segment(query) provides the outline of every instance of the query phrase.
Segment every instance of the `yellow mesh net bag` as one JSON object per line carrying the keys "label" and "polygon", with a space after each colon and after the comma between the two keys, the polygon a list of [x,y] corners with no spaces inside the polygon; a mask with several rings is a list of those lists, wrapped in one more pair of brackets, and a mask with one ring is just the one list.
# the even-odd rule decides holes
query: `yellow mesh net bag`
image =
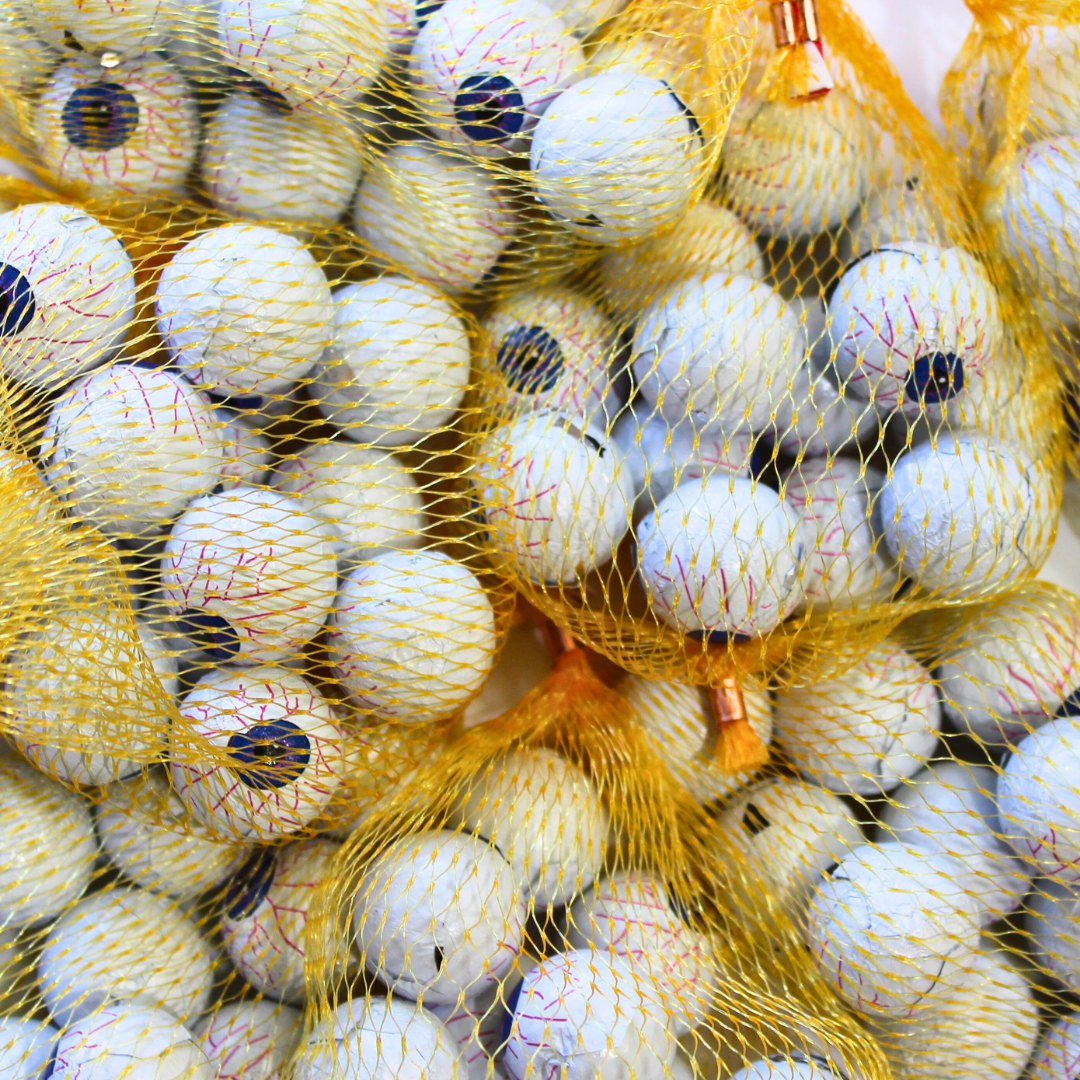
{"label": "yellow mesh net bag", "polygon": [[792,6],[759,5],[751,68],[720,153],[719,171],[706,195],[671,231],[609,253],[560,281],[503,294],[481,315],[487,422],[475,467],[476,490],[492,545],[529,601],[581,641],[637,674],[708,686],[747,671],[798,681],[847,656],[852,639],[872,646],[905,616],[928,606],[968,603],[1036,573],[1053,538],[1064,449],[1061,382],[1043,336],[966,211],[957,166],[910,102],[882,53],[842,3],[821,3],[811,40],[787,42]]}
{"label": "yellow mesh net bag", "polygon": [[[5,151],[33,180],[3,180],[0,222],[0,494],[4,495],[0,805],[9,856],[0,866],[0,1066],[30,1080],[71,1070],[134,1080],[534,1080],[743,1080],[994,1074],[1034,1052],[1032,977],[1014,978],[1013,909],[944,826],[938,850],[886,843],[890,816],[945,758],[989,783],[973,739],[936,700],[944,666],[1000,604],[1053,613],[1074,601],[1026,585],[1052,539],[1063,425],[1055,370],[962,215],[953,168],[846,7],[748,5],[455,0],[417,4],[231,0],[187,5],[34,0],[2,13],[0,51]],[[752,520],[724,610],[746,609],[730,626],[667,624],[641,584],[645,521],[683,480],[777,508],[784,528]],[[730,404],[756,419],[715,439],[691,414],[689,430],[645,397],[641,314],[683,293],[709,314],[692,276],[723,284],[750,367],[776,350],[778,368],[739,373],[705,411]],[[848,303],[876,258],[879,277],[913,275],[939,308],[964,303],[978,330],[926,328],[934,346],[875,382],[858,350],[843,370],[834,301]],[[540,496],[515,492],[506,466],[522,453],[566,490],[546,528],[506,541]],[[980,805],[957,831],[1032,869],[1011,820]],[[937,243],[938,275],[923,281],[912,268]],[[975,1046],[962,1016],[985,1013]],[[778,181],[801,202],[769,201]],[[1039,697],[1044,719],[1068,704]]]}
{"label": "yellow mesh net bag", "polygon": [[1007,284],[1019,293],[1046,334],[1069,391],[1069,416],[1075,446],[1077,362],[1075,307],[1077,280],[1075,245],[1077,100],[1075,71],[1080,30],[1080,13],[1074,4],[1044,0],[1023,3],[969,3],[975,22],[942,87],[942,112],[951,140],[959,154],[976,220],[990,252],[1008,266]]}

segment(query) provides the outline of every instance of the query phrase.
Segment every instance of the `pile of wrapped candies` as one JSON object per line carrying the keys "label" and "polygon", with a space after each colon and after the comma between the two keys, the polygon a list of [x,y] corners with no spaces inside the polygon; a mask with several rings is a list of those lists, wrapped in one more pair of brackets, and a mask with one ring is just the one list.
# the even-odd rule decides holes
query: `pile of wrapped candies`
{"label": "pile of wrapped candies", "polygon": [[944,92],[947,146],[920,119],[874,43],[840,0],[656,2],[596,0],[8,0],[0,10],[0,115],[5,149],[35,180],[0,182],[0,734],[0,1080],[469,1080],[1070,1080],[1080,1050],[1080,597],[1036,578],[1054,541],[1075,431],[1080,263],[1080,26],[1067,5],[982,2]]}

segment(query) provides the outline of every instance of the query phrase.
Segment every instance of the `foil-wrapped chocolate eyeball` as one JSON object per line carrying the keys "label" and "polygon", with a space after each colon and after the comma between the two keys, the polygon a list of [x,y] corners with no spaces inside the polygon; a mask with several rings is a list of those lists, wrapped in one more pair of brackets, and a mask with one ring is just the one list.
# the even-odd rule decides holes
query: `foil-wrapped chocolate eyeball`
{"label": "foil-wrapped chocolate eyeball", "polygon": [[133,998],[155,1000],[179,1022],[207,1010],[213,983],[214,955],[193,921],[177,908],[175,901],[134,888],[109,887],[81,899],[54,923],[45,936],[37,969],[37,983],[47,1009],[59,1025],[82,1019],[104,1005],[122,1002],[130,1004]]}
{"label": "foil-wrapped chocolate eyeball", "polygon": [[253,76],[287,99],[291,104],[346,103],[355,100],[371,85],[391,49],[389,6],[381,0],[352,0],[348,4],[335,0],[220,0],[218,22],[221,46],[232,65]]}
{"label": "foil-wrapped chocolate eyeball", "polygon": [[130,328],[135,308],[135,281],[133,264],[117,235],[79,208],[51,203],[32,203],[0,216],[0,370],[10,377],[40,390],[57,386],[113,358]]}
{"label": "foil-wrapped chocolate eyeball", "polygon": [[747,97],[736,106],[721,154],[721,173],[725,202],[754,232],[783,239],[810,237],[844,224],[865,200],[870,188],[870,165],[877,146],[877,136],[857,104],[843,90],[837,88],[818,100],[792,104],[786,101],[769,102]]}
{"label": "foil-wrapped chocolate eyeball", "polygon": [[453,303],[431,284],[414,281],[402,275],[392,274],[340,288],[333,295],[334,309],[332,339],[317,364],[309,391],[323,415],[353,441],[380,446],[407,446],[450,424],[464,396],[470,373],[470,344],[465,324]]}
{"label": "foil-wrapped chocolate eyeball", "polygon": [[173,361],[192,383],[241,405],[287,391],[308,372],[330,340],[332,301],[326,276],[306,247],[293,237],[263,226],[232,224],[208,230],[183,246],[162,271],[154,298],[158,327]]}
{"label": "foil-wrapped chocolate eyeball", "polygon": [[530,171],[539,198],[552,215],[576,236],[599,244],[614,245],[641,239],[679,220],[687,212],[703,163],[703,139],[697,117],[666,80],[612,70],[577,81],[550,104],[535,129],[530,146]]}
{"label": "foil-wrapped chocolate eyeball", "polygon": [[715,473],[707,479],[686,481],[658,504],[637,526],[637,568],[650,608],[662,620],[681,633],[699,635],[716,642],[754,637],[769,632],[798,605],[802,595],[800,579],[805,544],[798,516],[773,490],[758,482]]}
{"label": "foil-wrapped chocolate eyeball", "polygon": [[210,198],[219,209],[240,217],[262,220],[275,219],[311,224],[332,224],[348,209],[362,171],[360,140],[336,116],[313,109],[271,108],[253,94],[240,90],[221,104],[206,125],[201,150],[202,181]]}
{"label": "foil-wrapped chocolate eyeball", "polygon": [[562,20],[544,0],[448,0],[423,24],[410,51],[409,69],[419,106],[435,136],[489,158],[525,149],[538,118],[560,91],[579,75],[585,61],[580,48]]}
{"label": "foil-wrapped chocolate eyeball", "polygon": [[983,377],[999,352],[1003,333],[996,294],[979,263],[960,249],[907,241],[872,251],[847,268],[829,297],[827,330],[833,343],[833,362],[842,388],[858,399],[872,403],[879,412],[886,414],[898,410],[915,417],[928,410],[937,412]]}
{"label": "foil-wrapped chocolate eyeball", "polygon": [[77,54],[60,65],[42,92],[37,105],[37,140],[43,162],[59,183],[102,198],[174,196],[181,194],[197,153],[199,129],[196,108],[186,81],[172,65],[152,54],[135,56],[105,68],[93,57]]}
{"label": "foil-wrapped chocolate eyeball", "polygon": [[345,763],[344,735],[327,700],[301,675],[281,667],[266,666],[247,669],[219,668],[204,676],[180,704],[183,730],[174,725],[170,733],[173,785],[180,799],[195,817],[224,837],[245,840],[276,840],[297,832],[322,814],[342,783]]}
{"label": "foil-wrapped chocolate eyeball", "polygon": [[358,190],[354,211],[355,232],[380,261],[401,266],[410,273],[453,294],[465,292],[482,282],[512,239],[519,220],[497,175],[460,156],[442,152],[434,142],[414,141],[394,145],[366,172]]}

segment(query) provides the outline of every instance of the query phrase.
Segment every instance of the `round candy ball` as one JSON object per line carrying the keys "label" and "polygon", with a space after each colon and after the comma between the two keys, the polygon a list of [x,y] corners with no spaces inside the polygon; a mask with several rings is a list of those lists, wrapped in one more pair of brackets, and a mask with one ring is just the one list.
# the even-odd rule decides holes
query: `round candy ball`
{"label": "round candy ball", "polygon": [[246,853],[246,844],[221,838],[190,814],[172,788],[166,773],[157,769],[147,769],[125,780],[110,785],[94,809],[94,817],[103,854],[129,881],[149,891],[164,894],[183,901],[192,901],[225,879]]}
{"label": "round candy ball", "polygon": [[881,811],[880,837],[951,855],[964,863],[968,889],[982,899],[985,910],[983,921],[987,925],[1016,911],[1030,887],[1030,871],[1001,836],[996,797],[997,776],[992,769],[947,761],[927,766],[892,792],[888,803]]}
{"label": "round candy ball", "polygon": [[196,157],[199,128],[196,106],[186,81],[171,64],[150,54],[137,56],[106,68],[93,56],[77,55],[63,62],[42,91],[37,107],[37,143],[44,164],[59,183],[97,198],[114,199],[122,196],[155,197],[180,195]]}
{"label": "round candy ball", "polygon": [[340,847],[338,843],[318,838],[286,845],[283,849],[258,849],[237,871],[227,892],[221,924],[221,932],[227,954],[242,978],[257,991],[279,1001],[302,1004],[305,997],[304,965],[305,959],[305,936],[311,903],[319,883],[332,872],[334,859]]}
{"label": "round candy ball", "polygon": [[356,895],[353,920],[359,948],[368,972],[385,981],[397,996],[437,1004],[451,1004],[479,996],[498,984],[510,970],[521,947],[525,909],[511,865],[491,844],[450,830],[412,834],[390,845],[368,866]]}
{"label": "round candy ball", "polygon": [[187,1028],[165,1007],[158,1007],[150,1001],[106,1005],[81,1017],[65,1029],[57,1043],[52,1075],[65,1080],[81,1080],[89,1075],[102,1080],[116,1080],[146,1076],[184,1080],[215,1080],[215,1070]]}
{"label": "round candy ball", "polygon": [[513,1011],[503,1056],[503,1066],[511,1080],[521,1080],[551,1072],[579,1080],[590,1076],[629,1075],[639,1080],[659,1080],[667,1074],[666,1063],[675,1056],[675,1035],[669,1028],[668,1014],[647,983],[620,960],[595,949],[573,950],[547,958],[526,975],[510,1004]]}
{"label": "round candy ball", "polygon": [[885,546],[905,574],[916,580],[924,592],[952,598],[977,595],[1027,572],[1031,564],[1023,543],[1023,531],[1035,513],[1037,502],[1030,473],[1034,467],[1024,455],[1005,443],[978,436],[943,437],[917,445],[897,459],[879,497],[879,513]]}
{"label": "round candy ball", "polygon": [[771,423],[774,412],[789,393],[789,382],[806,355],[806,342],[796,314],[770,286],[747,277],[722,274],[684,282],[644,310],[638,323],[633,342],[633,374],[643,400],[673,426],[688,420],[699,431],[719,429],[729,434],[746,431],[761,431]]}
{"label": "round candy ball", "polygon": [[947,856],[893,843],[860,846],[841,859],[834,871],[819,886],[810,900],[806,939],[823,974],[844,999],[861,1012],[871,1017],[904,1019],[928,1001],[947,997],[961,964],[978,943],[979,902],[957,879],[958,863]]}
{"label": "round candy ball", "polygon": [[221,433],[209,399],[178,375],[165,370],[115,363],[79,378],[53,404],[45,428],[41,451],[47,480],[75,514],[113,537],[161,532],[190,501],[214,488],[224,457]]}
{"label": "round candy ball", "polygon": [[497,645],[493,608],[486,592],[474,574],[463,564],[434,550],[385,553],[350,571],[340,586],[327,643],[330,659],[343,688],[361,708],[379,718],[412,723],[434,721],[452,714],[476,694],[492,669]]}
{"label": "round candy ball", "polygon": [[637,525],[637,567],[651,610],[678,633],[701,635],[713,641],[753,637],[769,632],[796,607],[802,594],[798,586],[804,549],[800,523],[794,511],[771,490],[758,482],[715,474],[702,481],[690,481],[677,488]]}
{"label": "round candy ball", "polygon": [[642,239],[678,221],[688,210],[703,164],[703,135],[696,115],[665,79],[614,69],[581,79],[554,99],[537,125],[530,144],[530,172],[538,197],[557,221],[579,238],[608,246]]}
{"label": "round candy ball", "polygon": [[747,887],[751,892],[766,886],[792,914],[800,911],[811,892],[839,861],[865,841],[860,827],[841,798],[826,789],[797,779],[779,778],[763,781],[732,798],[716,820],[723,846],[731,845],[733,870],[738,875],[744,862],[750,872]]}
{"label": "round candy ball", "polygon": [[277,219],[308,224],[333,224],[348,208],[363,169],[359,139],[341,120],[312,111],[270,107],[254,95],[239,91],[223,102],[212,116],[204,129],[201,153],[201,175],[207,194],[218,209],[239,217],[255,219]]}
{"label": "round candy ball", "polygon": [[279,465],[274,478],[275,487],[282,491],[301,497],[311,514],[327,526],[331,534],[334,551],[341,563],[350,563],[359,558],[370,558],[390,550],[414,548],[423,543],[426,524],[423,501],[418,483],[401,459],[385,451],[351,443],[331,442],[309,447]]}
{"label": "round candy ball", "polygon": [[115,234],[79,208],[58,204],[27,204],[0,216],[0,370],[9,377],[38,389],[51,388],[111,359],[119,349],[134,317],[135,295],[134,268],[122,244]]}
{"label": "round candy ball", "polygon": [[54,1021],[61,1025],[86,1017],[102,1006],[139,997],[158,1002],[179,1021],[200,1014],[208,1007],[213,981],[214,955],[193,921],[179,910],[174,901],[134,888],[108,888],[83,898],[60,917],[45,936],[37,970],[38,988]]}
{"label": "round candy ball", "polygon": [[1035,142],[1021,149],[1006,185],[999,218],[1000,237],[1014,267],[1025,277],[1036,301],[1050,317],[1072,320],[1077,297],[1080,292],[1080,251],[1076,239],[1080,225],[1080,136],[1068,136]]}
{"label": "round candy ball", "polygon": [[732,1076],[732,1080],[848,1080],[825,1056],[793,1049],[787,1053],[777,1053],[737,1071]]}
{"label": "round candy ball", "polygon": [[328,280],[306,247],[292,237],[263,226],[232,224],[211,229],[185,244],[162,271],[154,298],[158,328],[174,363],[194,384],[257,409],[267,395],[281,394],[307,373],[330,340],[329,327],[333,312]]}
{"label": "round candy ball", "polygon": [[668,1011],[670,1027],[676,1035],[683,1035],[704,1022],[719,974],[710,941],[702,931],[700,915],[689,911],[675,893],[656,874],[634,871],[609,874],[575,900],[568,913],[567,940],[571,948],[606,950],[610,957],[621,959],[640,981],[655,988],[656,995]]}
{"label": "round candy ball", "polygon": [[460,156],[441,152],[433,142],[415,141],[392,145],[365,175],[358,190],[354,212],[355,231],[378,261],[439,286],[451,294],[464,293],[484,280],[512,239],[518,222],[509,195],[500,186],[496,175]]}
{"label": "round candy ball", "polygon": [[607,812],[593,783],[585,773],[553,750],[542,748],[507,753],[493,760],[475,777],[456,808],[454,818],[468,831],[488,840],[508,859],[526,905],[539,912],[567,904],[582,891],[589,888],[600,869],[606,852],[609,823]]}
{"label": "round candy ball", "polygon": [[474,477],[478,486],[481,511],[491,531],[493,545],[511,559],[516,570],[533,581],[573,583],[608,561],[630,526],[634,496],[632,475],[606,440],[578,427],[574,419],[562,412],[544,410],[495,429],[477,450]]}
{"label": "round candy ball", "polygon": [[337,583],[337,567],[332,530],[297,497],[283,493],[238,486],[228,491],[199,498],[179,517],[166,542],[160,570],[166,609],[178,619],[178,629],[202,647],[210,659],[220,663],[232,660],[248,664],[282,660],[296,654],[324,625],[334,602]]}
{"label": "round candy ball", "polygon": [[1073,717],[1063,717],[1052,721],[1022,739],[1007,760],[997,782],[998,808],[1002,832],[1017,853],[1035,872],[1066,885],[1080,884],[1080,721]]}
{"label": "round candy ball", "polygon": [[357,99],[373,82],[390,48],[389,5],[375,0],[356,0],[347,4],[322,0],[219,0],[218,27],[222,51],[234,65],[295,104],[346,103]]}
{"label": "round candy ball", "polygon": [[721,171],[726,203],[757,233],[788,240],[812,236],[845,223],[866,197],[870,188],[870,167],[879,140],[860,108],[845,91],[837,89],[815,101],[792,103],[781,101],[767,102],[747,96],[736,106],[722,150]]}
{"label": "round candy ball", "polygon": [[553,7],[541,0],[445,0],[421,27],[410,52],[409,70],[419,108],[436,137],[488,158],[526,149],[537,120],[558,93],[578,75],[585,62],[579,45]]}
{"label": "round candy ball", "polygon": [[280,667],[267,666],[250,669],[222,668],[204,675],[180,705],[181,725],[174,724],[170,731],[170,751],[174,789],[190,813],[220,836],[242,840],[276,840],[300,830],[323,813],[342,783],[345,769],[344,734],[335,721],[331,705],[301,675]]}
{"label": "round candy ball", "polygon": [[465,325],[455,306],[433,286],[395,273],[343,287],[333,293],[334,310],[331,340],[316,365],[309,394],[317,403],[321,413],[349,438],[362,443],[392,447],[413,444],[451,423],[464,395],[470,375],[470,344]]}
{"label": "round candy ball", "polygon": [[600,304],[621,319],[629,321],[645,308],[691,277],[709,278],[718,275],[764,278],[766,272],[761,252],[752,234],[732,212],[707,196],[698,202],[672,227],[659,235],[605,252],[592,269],[591,276],[596,280]]}
{"label": "round candy ball", "polygon": [[940,655],[935,675],[940,687],[945,714],[961,731],[968,730],[983,742],[996,746],[1014,744],[1050,720],[1080,682],[1080,620],[1068,603],[1034,583],[993,604],[973,617]]}
{"label": "round candy ball", "polygon": [[784,485],[785,499],[801,515],[808,547],[803,564],[802,581],[805,607],[828,611],[849,608],[866,608],[891,599],[900,584],[896,567],[878,533],[877,510],[884,475],[874,467],[852,459],[836,458],[805,460],[787,475]]}
{"label": "round candy ball", "polygon": [[303,1019],[302,1013],[290,1006],[263,999],[234,1002],[219,1006],[201,1019],[191,1029],[196,1041],[215,1069],[218,1080],[272,1080],[289,1060],[301,1039]]}
{"label": "round candy ball", "polygon": [[1057,26],[1032,26],[1029,31],[1031,35],[1026,57],[1029,75],[1027,111],[1027,128],[1039,137],[1058,135],[1080,135],[1080,34],[1075,26],[1067,24]]}
{"label": "round candy ball", "polygon": [[887,642],[869,651],[857,664],[841,674],[806,685],[780,689],[775,696],[776,738],[798,770],[808,779],[838,793],[871,796],[888,792],[922,768],[937,746],[941,717],[936,689],[927,670],[900,646]]}
{"label": "round candy ball", "polygon": [[1022,1074],[1035,1045],[1039,1027],[1039,1014],[1028,979],[1008,953],[989,949],[974,954],[965,964],[961,979],[947,998],[931,1002],[912,1020],[885,1023],[878,1035],[893,1075],[908,1080],[936,1080],[944,1076],[980,1078],[988,1073],[1013,1080]]}
{"label": "round candy ball", "polygon": [[546,405],[560,409],[584,426],[606,430],[619,412],[623,397],[614,384],[619,344],[615,325],[581,293],[562,285],[544,285],[515,292],[495,302],[481,323],[493,365],[507,389],[507,404],[517,411],[535,410]]}
{"label": "round candy ball", "polygon": [[981,380],[1000,351],[1004,332],[995,291],[980,264],[961,249],[908,241],[869,253],[847,268],[828,299],[829,334],[834,343],[833,360],[841,385],[855,397],[872,403],[882,414],[899,410],[915,418],[927,410],[938,411]]}
{"label": "round candy ball", "polygon": [[297,1080],[327,1080],[344,1075],[361,1080],[382,1080],[385,1076],[399,1080],[461,1080],[465,1070],[453,1040],[437,1017],[414,1002],[393,997],[377,998],[362,996],[340,1004],[329,1020],[316,1024],[308,1047],[295,1066]]}
{"label": "round candy ball", "polygon": [[85,891],[93,875],[97,844],[88,807],[82,798],[43,776],[26,764],[13,760],[0,760],[0,816],[5,823],[5,858],[0,870],[0,916],[7,927],[38,926],[58,916]]}

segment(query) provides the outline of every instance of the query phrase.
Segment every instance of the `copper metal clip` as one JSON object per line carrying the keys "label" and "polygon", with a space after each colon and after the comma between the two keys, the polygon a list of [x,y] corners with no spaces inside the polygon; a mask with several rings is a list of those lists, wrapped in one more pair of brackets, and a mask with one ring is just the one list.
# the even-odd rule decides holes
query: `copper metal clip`
{"label": "copper metal clip", "polygon": [[778,47],[810,42],[819,42],[821,39],[817,13],[816,0],[772,0],[771,11],[775,42]]}

